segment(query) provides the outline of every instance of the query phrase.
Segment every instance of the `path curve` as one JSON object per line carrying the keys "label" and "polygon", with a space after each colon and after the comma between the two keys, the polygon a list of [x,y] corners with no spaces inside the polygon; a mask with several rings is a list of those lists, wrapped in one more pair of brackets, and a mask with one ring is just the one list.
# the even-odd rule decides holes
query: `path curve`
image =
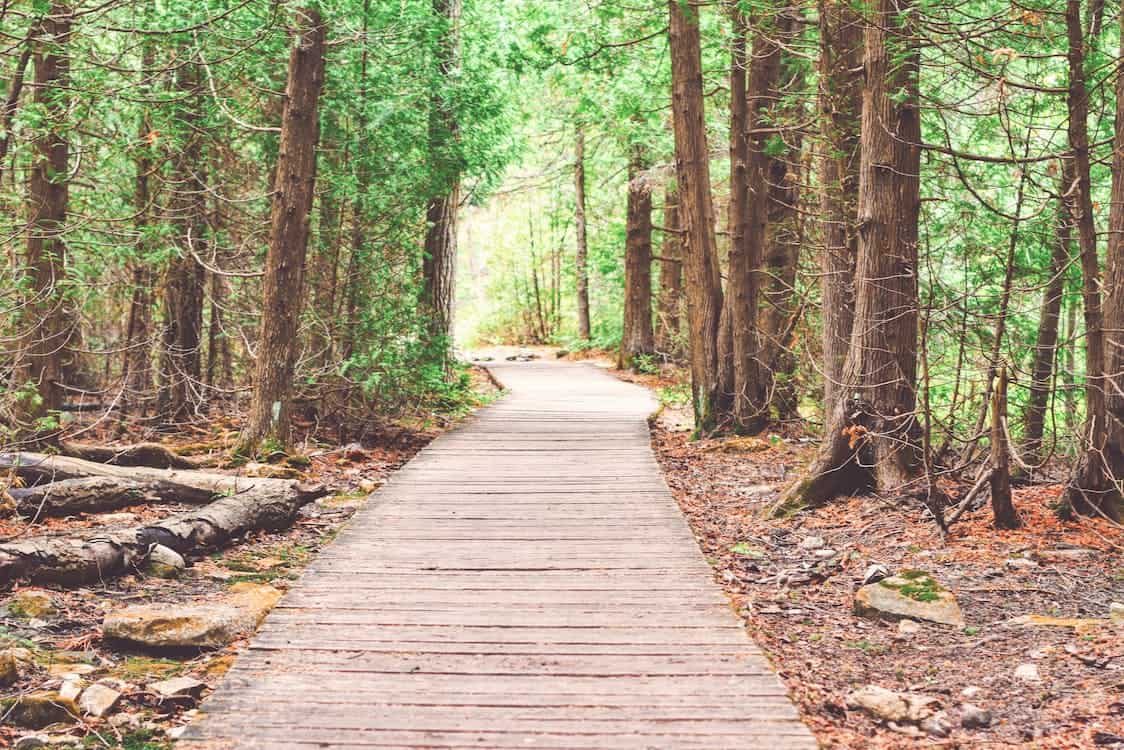
{"label": "path curve", "polygon": [[511,394],[431,444],[387,483],[319,556],[273,612],[176,747],[194,750],[345,748],[555,748],[569,750],[766,748],[775,750],[817,747],[777,678],[730,608],[665,484],[651,449],[646,419],[655,405],[647,390],[623,383],[589,364],[535,362],[494,366]]}

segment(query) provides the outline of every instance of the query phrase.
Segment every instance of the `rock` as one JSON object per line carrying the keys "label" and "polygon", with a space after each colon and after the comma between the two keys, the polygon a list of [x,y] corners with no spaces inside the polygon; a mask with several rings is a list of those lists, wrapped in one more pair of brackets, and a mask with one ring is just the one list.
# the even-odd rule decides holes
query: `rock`
{"label": "rock", "polygon": [[281,597],[281,592],[271,586],[240,582],[231,587],[230,594],[216,601],[200,601],[184,605],[132,606],[108,614],[103,621],[103,635],[108,638],[128,642],[155,649],[180,648],[219,648],[253,633],[265,616]]}
{"label": "rock", "polygon": [[864,585],[878,582],[888,577],[890,573],[887,567],[881,564],[874,563],[868,566],[864,573],[863,582]]}
{"label": "rock", "polygon": [[868,685],[850,693],[845,697],[848,707],[862,709],[875,716],[886,721],[917,723],[934,715],[939,707],[939,703],[936,699],[923,695],[911,693],[900,693],[874,685]]}
{"label": "rock", "polygon": [[1038,564],[1033,560],[1023,557],[1008,559],[1004,563],[1006,567],[1014,569],[1030,569],[1037,568]]}
{"label": "rock", "polygon": [[799,544],[799,548],[807,550],[816,550],[826,546],[826,542],[822,537],[816,536],[810,536],[804,538]]}
{"label": "rock", "polygon": [[121,693],[114,689],[105,685],[95,683],[84,690],[78,702],[79,707],[84,713],[97,718],[102,718],[111,712],[121,698]]}
{"label": "rock", "polygon": [[961,690],[960,695],[966,698],[972,698],[978,695],[983,692],[982,688],[975,686],[967,686]]}
{"label": "rock", "polygon": [[14,750],[37,750],[48,746],[48,735],[36,734],[38,735],[27,735],[19,738],[15,743]]}
{"label": "rock", "polygon": [[144,564],[144,570],[151,575],[160,578],[169,579],[178,577],[186,567],[186,562],[180,554],[170,548],[163,545],[157,544],[152,547]]}
{"label": "rock", "polygon": [[86,684],[77,676],[73,676],[65,678],[59,690],[59,694],[63,697],[70,700],[77,701]]}
{"label": "rock", "polygon": [[838,554],[836,550],[829,548],[814,549],[813,556],[819,559],[828,559]]}
{"label": "rock", "polygon": [[1117,624],[1124,624],[1124,603],[1118,602],[1111,602],[1109,608],[1109,617],[1111,622]]}
{"label": "rock", "polygon": [[369,493],[374,492],[378,488],[378,484],[373,481],[368,479],[363,479],[357,485],[360,492]]}
{"label": "rock", "polygon": [[97,516],[97,521],[103,525],[114,526],[131,527],[137,525],[139,518],[138,514],[128,512],[113,513],[101,514]]}
{"label": "rock", "polygon": [[920,724],[920,729],[930,736],[941,738],[948,737],[953,728],[952,724],[949,720],[947,715],[944,711],[940,711],[922,720]]}
{"label": "rock", "polygon": [[967,729],[975,729],[989,727],[992,721],[992,716],[990,712],[971,704],[966,703],[961,706],[960,722],[962,726]]}
{"label": "rock", "polygon": [[52,664],[47,667],[48,674],[54,677],[66,678],[70,676],[78,677],[88,675],[98,671],[98,667],[90,664],[82,663],[61,662]]}
{"label": "rock", "polygon": [[186,729],[186,725],[181,726],[173,727],[167,730],[166,735],[169,739],[173,740],[178,740],[184,733]]}
{"label": "rock", "polygon": [[1043,615],[1023,615],[1007,621],[1011,625],[1046,627],[1073,628],[1076,632],[1087,632],[1107,624],[1107,620],[1092,618],[1061,618]]}
{"label": "rock", "polygon": [[57,614],[57,609],[48,592],[37,590],[23,590],[12,595],[6,606],[11,616],[28,620],[49,618]]}
{"label": "rock", "polygon": [[59,693],[52,691],[40,691],[17,696],[0,701],[0,714],[6,714],[6,720],[14,725],[35,729],[41,729],[54,723],[71,723],[77,721],[79,714],[78,708],[73,700],[63,698]]}
{"label": "rock", "polygon": [[112,715],[109,720],[110,725],[117,728],[135,728],[140,726],[141,720],[137,714],[124,712]]}
{"label": "rock", "polygon": [[4,651],[0,653],[0,687],[6,687],[11,685],[18,681],[21,675],[20,665],[14,654],[10,651]]}
{"label": "rock", "polygon": [[175,698],[186,697],[197,698],[206,686],[205,682],[189,677],[178,677],[148,684],[148,689],[163,698]]}
{"label": "rock", "polygon": [[898,634],[904,636],[911,636],[921,632],[922,627],[918,622],[908,619],[903,619],[898,622]]}
{"label": "rock", "polygon": [[906,571],[897,575],[861,587],[854,597],[854,608],[857,615],[864,616],[886,616],[922,620],[961,627],[965,625],[962,613],[954,595],[942,586],[927,573],[920,571]]}
{"label": "rock", "polygon": [[1037,665],[1030,663],[1025,663],[1018,666],[1013,674],[1018,679],[1030,682],[1039,682],[1041,679]]}

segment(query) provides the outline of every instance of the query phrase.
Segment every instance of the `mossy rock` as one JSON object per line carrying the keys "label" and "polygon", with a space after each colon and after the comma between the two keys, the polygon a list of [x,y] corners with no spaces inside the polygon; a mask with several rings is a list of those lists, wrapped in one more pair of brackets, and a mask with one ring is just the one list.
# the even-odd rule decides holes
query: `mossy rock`
{"label": "mossy rock", "polygon": [[14,593],[6,604],[6,608],[12,617],[24,619],[46,619],[56,615],[58,610],[49,594],[45,591],[33,590],[26,590]]}
{"label": "mossy rock", "polygon": [[962,627],[966,624],[955,596],[925,571],[909,570],[875,583],[862,586],[854,597],[854,610],[858,616],[914,619]]}
{"label": "mossy rock", "polygon": [[80,715],[78,707],[72,699],[66,698],[53,691],[41,691],[13,697],[0,701],[0,708],[10,722],[15,725],[32,729],[41,729],[54,724],[77,722]]}

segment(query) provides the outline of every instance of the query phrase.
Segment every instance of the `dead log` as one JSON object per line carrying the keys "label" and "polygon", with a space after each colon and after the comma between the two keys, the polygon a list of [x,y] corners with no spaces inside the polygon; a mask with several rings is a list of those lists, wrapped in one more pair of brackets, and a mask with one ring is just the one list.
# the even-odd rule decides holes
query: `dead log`
{"label": "dead log", "polygon": [[148,467],[166,469],[191,469],[198,468],[196,462],[184,457],[157,443],[142,443],[123,446],[107,446],[65,442],[61,444],[62,455],[93,462],[131,467]]}
{"label": "dead log", "polygon": [[301,506],[327,492],[323,485],[309,485],[287,480],[267,480],[221,498],[202,508],[173,516],[155,524],[82,538],[41,537],[0,545],[0,586],[7,586],[18,580],[29,579],[34,582],[76,585],[95,583],[130,571],[143,562],[155,544],[163,544],[186,556],[199,555],[225,546],[232,540],[254,530],[279,530],[291,524]]}
{"label": "dead log", "polygon": [[204,504],[214,500],[215,492],[165,480],[144,482],[112,477],[84,477],[64,480],[25,488],[9,488],[8,493],[16,503],[16,510],[22,515],[37,518],[109,511],[136,504],[159,501]]}

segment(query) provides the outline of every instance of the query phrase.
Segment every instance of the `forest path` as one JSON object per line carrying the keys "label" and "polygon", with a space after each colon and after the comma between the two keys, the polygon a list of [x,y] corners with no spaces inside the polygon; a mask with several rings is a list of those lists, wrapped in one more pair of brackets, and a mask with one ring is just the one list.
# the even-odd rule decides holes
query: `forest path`
{"label": "forest path", "polygon": [[764,657],[748,637],[716,582],[664,482],[650,447],[646,419],[655,405],[649,393],[588,365],[565,363],[497,364],[493,369],[512,393],[434,442],[391,479],[314,563],[274,611],[186,733],[178,748],[553,748],[601,750],[624,748],[815,748],[815,743]]}

